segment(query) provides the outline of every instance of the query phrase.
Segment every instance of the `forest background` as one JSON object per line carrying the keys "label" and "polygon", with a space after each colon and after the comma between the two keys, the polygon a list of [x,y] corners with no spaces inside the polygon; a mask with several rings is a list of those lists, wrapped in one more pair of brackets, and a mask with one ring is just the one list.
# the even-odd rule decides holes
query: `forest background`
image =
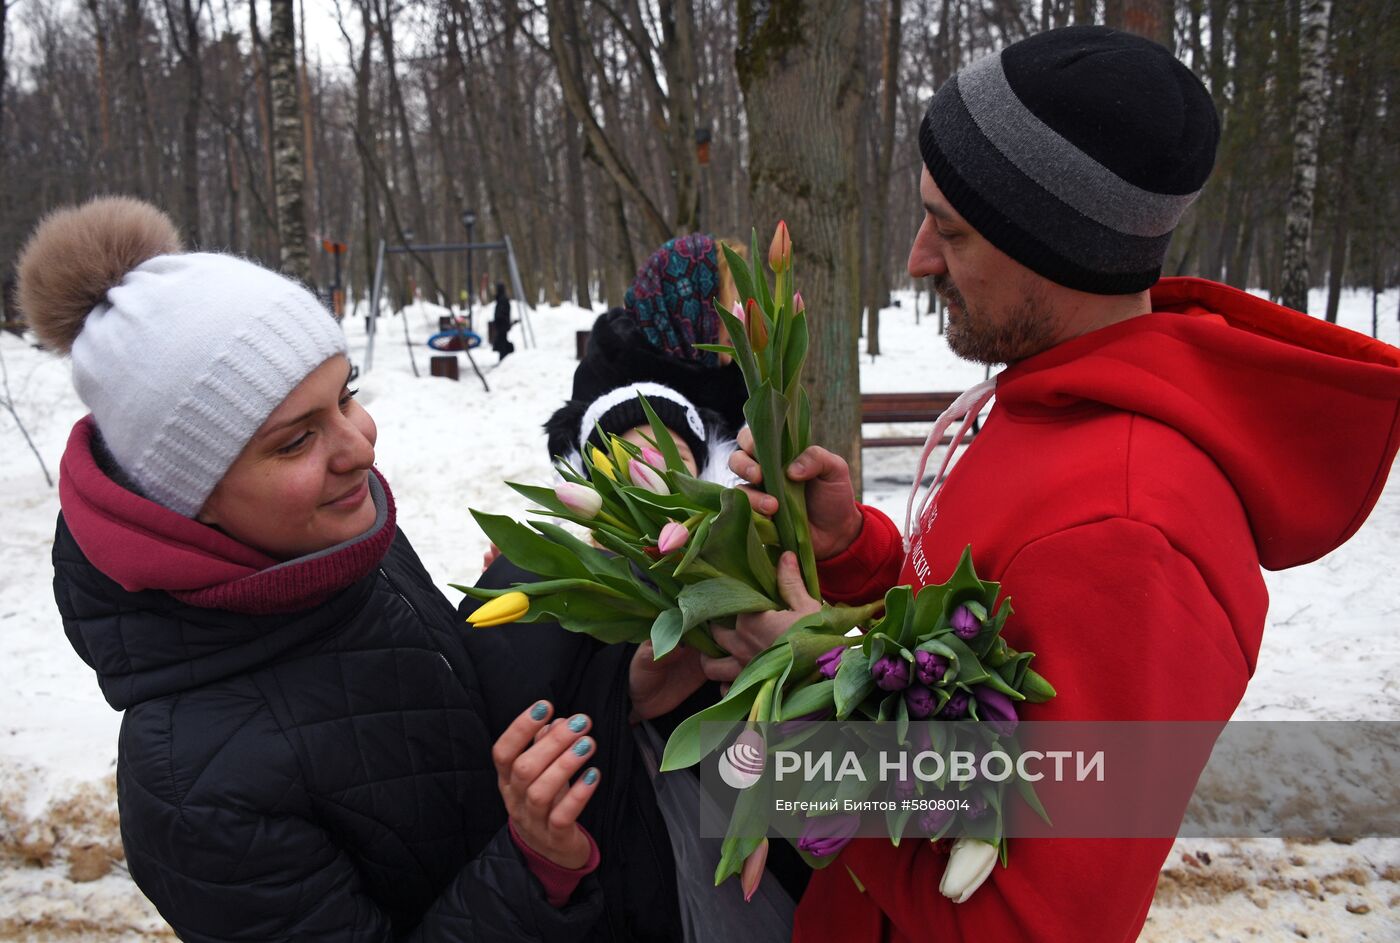
{"label": "forest background", "polygon": [[[464,211],[473,212],[476,242],[511,236],[530,303],[618,304],[638,264],[667,237],[695,230],[744,238],[756,226],[764,244],[778,218],[786,217],[795,238],[799,281],[813,317],[812,392],[818,439],[859,461],[858,354],[879,352],[878,312],[894,287],[910,286],[903,262],[920,219],[918,122],[937,86],[974,58],[1045,28],[1092,21],[1140,33],[1167,45],[1200,77],[1216,101],[1223,127],[1216,172],[1176,232],[1164,274],[1194,274],[1264,291],[1296,307],[1306,307],[1306,286],[1326,285],[1329,320],[1343,285],[1379,292],[1400,281],[1400,137],[1394,115],[1400,70],[1400,4],[1385,0],[666,0],[301,0],[0,0],[0,274],[8,275],[25,237],[45,211],[101,193],[129,193],[154,201],[178,220],[188,245],[249,255],[325,288],[335,269],[322,241],[344,243],[350,312],[371,281],[377,244],[464,242]],[[407,256],[387,268],[387,296],[400,304],[414,293],[455,305],[466,297],[466,255]],[[507,278],[502,263],[476,254],[479,292]]]}

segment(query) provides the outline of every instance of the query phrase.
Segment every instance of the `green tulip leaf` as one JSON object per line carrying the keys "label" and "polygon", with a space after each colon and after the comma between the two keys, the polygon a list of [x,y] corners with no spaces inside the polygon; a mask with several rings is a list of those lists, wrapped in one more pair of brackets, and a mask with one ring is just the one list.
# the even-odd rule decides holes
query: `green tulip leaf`
{"label": "green tulip leaf", "polygon": [[677,600],[684,617],[683,627],[687,630],[695,626],[719,617],[751,612],[765,611],[773,608],[773,601],[741,581],[728,577],[720,577],[688,585],[681,589]]}
{"label": "green tulip leaf", "polygon": [[650,636],[654,649],[654,658],[659,659],[670,653],[679,642],[684,631],[682,616],[679,609],[672,608],[661,612],[656,618],[650,630]]}
{"label": "green tulip leaf", "polygon": [[490,514],[472,509],[471,513],[490,541],[496,545],[507,558],[520,567],[546,578],[588,578],[590,574],[586,566],[573,554],[538,533],[506,516]]}

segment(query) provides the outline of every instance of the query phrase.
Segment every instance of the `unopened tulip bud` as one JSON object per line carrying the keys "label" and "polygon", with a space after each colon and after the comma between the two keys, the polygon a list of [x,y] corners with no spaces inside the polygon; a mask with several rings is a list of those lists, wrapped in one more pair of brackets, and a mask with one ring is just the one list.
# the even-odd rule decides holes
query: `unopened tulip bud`
{"label": "unopened tulip bud", "polygon": [[746,323],[746,314],[743,306],[737,299],[732,303],[731,314],[742,324]]}
{"label": "unopened tulip bud", "polygon": [[658,472],[646,464],[636,459],[631,459],[628,464],[628,473],[633,485],[657,495],[668,495],[670,491],[664,480]]}
{"label": "unopened tulip bud", "polygon": [[998,858],[998,851],[995,845],[974,838],[962,837],[953,845],[940,886],[940,893],[959,904],[964,902],[978,889],[991,873]]}
{"label": "unopened tulip bud", "polygon": [[754,299],[750,299],[747,304],[746,311],[746,325],[751,347],[755,353],[763,352],[768,343],[768,330],[765,318]]}
{"label": "unopened tulip bud", "polygon": [[749,902],[757,890],[763,874],[769,847],[768,839],[764,838],[756,849],[745,860],[741,873],[741,887],[745,902]]}
{"label": "unopened tulip bud", "polygon": [[1012,736],[1018,724],[1018,715],[1012,700],[1000,691],[985,685],[977,685],[973,692],[977,705],[979,719],[986,723],[1000,736]]}
{"label": "unopened tulip bud", "polygon": [[949,666],[948,660],[942,656],[932,652],[918,649],[915,653],[915,663],[918,680],[925,685],[933,685],[943,678]]}
{"label": "unopened tulip bud", "polygon": [[938,717],[948,720],[956,720],[964,718],[967,713],[968,697],[966,693],[959,691],[953,694],[939,713]]}
{"label": "unopened tulip bud", "polygon": [[514,591],[506,593],[487,602],[478,608],[467,617],[467,621],[476,628],[484,628],[514,622],[529,611],[529,598],[522,592]]}
{"label": "unopened tulip bud", "polygon": [[954,632],[960,639],[969,640],[977,636],[981,629],[981,624],[966,605],[957,607],[950,619]]}
{"label": "unopened tulip bud", "polygon": [[583,519],[593,519],[602,508],[602,498],[597,491],[588,486],[572,482],[567,482],[556,486],[554,490],[556,496],[564,506]]}
{"label": "unopened tulip bud", "polygon": [[596,447],[591,447],[590,456],[593,467],[611,480],[616,481],[616,473],[611,461],[603,451]]}
{"label": "unopened tulip bud", "polygon": [[860,814],[837,814],[808,819],[802,830],[797,844],[799,849],[817,857],[826,857],[836,855],[855,837],[860,825]]}
{"label": "unopened tulip bud", "polygon": [[921,685],[913,685],[905,690],[904,696],[909,716],[913,719],[926,719],[934,713],[937,702],[933,692]]}
{"label": "unopened tulip bud", "polygon": [[816,668],[824,679],[834,679],[839,669],[842,658],[847,650],[846,646],[839,646],[829,650],[816,658]]}
{"label": "unopened tulip bud", "polygon": [[800,291],[794,293],[793,301],[794,309],[794,314],[801,314],[805,312],[805,303],[801,295]]}
{"label": "unopened tulip bud", "polygon": [[690,535],[688,530],[683,524],[675,522],[669,522],[662,529],[658,538],[657,549],[663,555],[669,554],[679,549],[685,545]]}
{"label": "unopened tulip bud", "polygon": [[883,690],[892,692],[902,690],[908,686],[910,681],[909,667],[902,657],[894,656],[883,656],[871,666],[871,675],[878,687]]}
{"label": "unopened tulip bud", "polygon": [[768,258],[770,269],[776,274],[780,274],[789,267],[791,259],[791,240],[785,221],[779,221],[770,246]]}
{"label": "unopened tulip bud", "polygon": [[660,451],[650,446],[644,446],[641,451],[641,457],[643,461],[655,468],[661,470],[666,469],[666,462],[664,457]]}

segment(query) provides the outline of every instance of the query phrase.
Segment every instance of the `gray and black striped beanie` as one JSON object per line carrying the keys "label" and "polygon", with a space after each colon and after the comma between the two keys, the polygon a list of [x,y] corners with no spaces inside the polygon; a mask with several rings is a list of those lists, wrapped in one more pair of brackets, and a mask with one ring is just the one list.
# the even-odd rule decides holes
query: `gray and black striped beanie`
{"label": "gray and black striped beanie", "polygon": [[937,185],[949,202],[983,237],[1023,265],[1058,284],[1095,294],[1128,294],[1145,290],[1157,281],[1172,231],[1211,173],[1219,136],[1219,122],[1211,98],[1199,80],[1163,47],[1145,38],[1101,27],[1075,26],[1039,33],[963,69],[941,87],[924,117],[919,137],[923,159]]}

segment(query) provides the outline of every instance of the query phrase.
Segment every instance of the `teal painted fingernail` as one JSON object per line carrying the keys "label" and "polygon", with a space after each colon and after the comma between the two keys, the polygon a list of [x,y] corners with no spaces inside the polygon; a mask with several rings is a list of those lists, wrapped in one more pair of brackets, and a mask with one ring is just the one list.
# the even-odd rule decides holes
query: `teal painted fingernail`
{"label": "teal painted fingernail", "polygon": [[571,731],[577,733],[582,732],[588,723],[588,718],[582,714],[576,714],[568,722],[568,726]]}
{"label": "teal painted fingernail", "polygon": [[530,717],[537,722],[543,720],[548,713],[549,707],[545,701],[539,701],[530,709]]}
{"label": "teal painted fingernail", "polygon": [[592,746],[591,740],[586,737],[577,741],[573,747],[573,752],[580,757],[588,754]]}
{"label": "teal painted fingernail", "polygon": [[596,768],[591,768],[586,771],[582,778],[585,785],[593,785],[598,780],[598,772]]}

